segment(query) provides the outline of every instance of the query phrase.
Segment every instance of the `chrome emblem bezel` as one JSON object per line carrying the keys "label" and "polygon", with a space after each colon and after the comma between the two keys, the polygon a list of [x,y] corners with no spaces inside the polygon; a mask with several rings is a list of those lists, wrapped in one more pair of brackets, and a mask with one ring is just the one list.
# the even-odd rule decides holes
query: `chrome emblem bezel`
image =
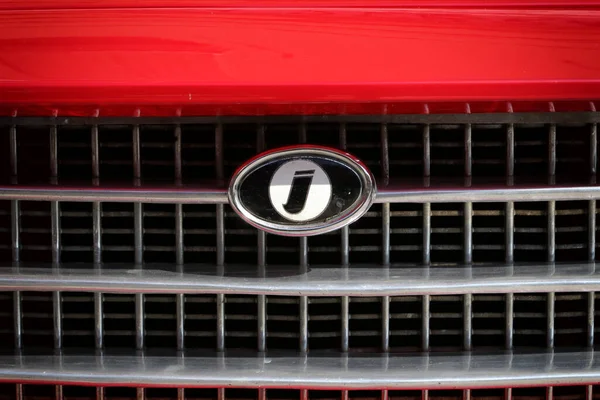
{"label": "chrome emblem bezel", "polygon": [[[376,184],[373,176],[366,166],[357,158],[345,152],[335,149],[321,146],[305,145],[299,145],[275,149],[259,154],[242,165],[232,176],[228,191],[229,203],[237,214],[245,221],[255,227],[269,233],[285,236],[313,236],[333,231],[352,223],[361,217],[369,209],[373,202],[376,194]],[[335,168],[341,167],[354,172],[360,185],[360,193],[352,203],[337,214],[328,217],[322,221],[318,219],[304,223],[282,223],[262,218],[257,214],[256,210],[252,211],[243,202],[240,195],[240,189],[245,180],[257,171],[274,162],[298,160],[305,159],[318,163],[335,163]],[[335,182],[332,178],[331,186],[335,186]],[[269,185],[271,181],[266,181],[264,185]]]}

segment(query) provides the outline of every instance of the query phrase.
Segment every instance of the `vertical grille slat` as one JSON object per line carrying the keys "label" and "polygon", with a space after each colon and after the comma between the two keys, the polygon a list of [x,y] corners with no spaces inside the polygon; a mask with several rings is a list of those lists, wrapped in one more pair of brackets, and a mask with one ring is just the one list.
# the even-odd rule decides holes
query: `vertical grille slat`
{"label": "vertical grille slat", "polygon": [[[384,203],[382,207],[382,263],[384,267],[389,267],[390,261],[390,242],[391,238],[390,217],[390,203]],[[390,176],[389,141],[387,124],[381,124],[381,160],[382,180],[384,185],[388,184]],[[383,296],[381,300],[381,305],[382,309],[381,344],[382,351],[389,352],[390,334],[390,300],[389,296]]]}
{"label": "vertical grille slat", "polygon": [[[20,202],[17,200],[11,200],[11,236],[12,262],[20,262],[20,257],[21,244],[20,235],[21,226],[20,209]],[[14,312],[14,348],[21,349],[23,345],[23,339],[22,341],[23,332],[22,301],[21,292],[15,291],[13,295]],[[10,138],[10,161],[11,181],[16,184],[18,177],[18,166],[17,127],[12,125],[9,132]]]}
{"label": "vertical grille slat", "polygon": [[[308,310],[309,300],[307,296],[301,296],[299,300],[300,302],[300,321],[299,344],[299,348],[300,352],[304,353],[308,352],[309,331],[309,314]],[[309,249],[308,246],[308,237],[299,237],[299,255],[300,253],[299,262],[304,272],[308,266],[309,261],[308,256]],[[307,137],[306,125],[303,121],[299,126],[298,139],[299,143],[302,144],[306,143]],[[300,397],[305,397],[306,393],[303,391]]]}
{"label": "vertical grille slat", "polygon": [[[341,348],[342,352],[349,352],[349,347],[350,326],[349,317],[350,319],[349,310],[349,297],[345,295],[342,299],[341,310]],[[349,226],[344,226],[341,230],[341,264],[347,271],[349,263],[349,253],[350,249],[349,242]],[[341,150],[347,150],[347,139],[346,124],[342,123],[339,130],[339,145]],[[347,392],[343,395],[347,397]],[[385,314],[385,306],[383,311]]]}
{"label": "vertical grille slat", "polygon": [[[141,268],[144,256],[143,241],[143,207],[142,203],[134,203],[134,262],[137,268]],[[144,308],[145,302],[144,295],[139,293],[135,295],[135,319],[136,349],[143,349],[145,345],[145,315]],[[141,160],[140,129],[139,125],[135,125],[132,132],[133,168],[134,185],[140,185],[141,175]],[[138,390],[138,400],[143,400],[143,393]],[[139,398],[141,395],[142,399]]]}
{"label": "vertical grille slat", "polygon": [[[554,263],[556,259],[556,201],[549,201],[548,208],[548,262]],[[547,296],[547,347],[551,349],[554,348],[555,340],[555,293],[551,292]],[[549,129],[549,134],[548,149],[549,153],[548,160],[548,174],[551,184],[554,183],[556,172],[556,124],[550,124]],[[547,396],[548,400],[553,400],[553,396],[552,387],[548,387]],[[549,103],[550,112],[555,112],[555,108],[553,103]]]}
{"label": "vertical grille slat", "polygon": [[[515,220],[515,205],[513,201],[507,201],[505,207],[505,262],[511,264],[514,262],[514,250],[515,238],[514,234]],[[507,137],[506,158],[506,168],[507,184],[512,185],[514,180],[515,158],[515,128],[514,124],[508,124],[506,130]],[[506,321],[505,338],[505,347],[508,351],[513,349],[514,321],[514,294],[509,292],[506,296],[505,317]],[[512,400],[512,390],[508,388],[505,394],[507,400]],[[513,114],[513,107],[511,103],[508,103],[508,112]]]}
{"label": "vertical grille slat", "polygon": [[[469,202],[464,203],[463,216],[464,222],[463,226],[464,242],[464,261],[469,269],[473,259],[473,204]],[[465,294],[463,300],[463,349],[469,351],[472,347],[472,303],[473,299],[472,294]],[[465,169],[464,173],[467,180],[467,185],[470,185],[470,181],[472,177],[472,128],[471,124],[466,124],[464,136],[465,156]],[[463,393],[464,400],[470,400],[471,394],[468,390]],[[470,113],[470,108],[467,103],[466,113]]]}
{"label": "vertical grille slat", "polygon": [[[52,261],[55,269],[59,269],[59,265],[61,261],[61,249],[60,204],[56,201],[51,202],[51,229],[52,251]],[[63,318],[62,311],[62,300],[60,292],[53,292],[53,314],[54,336],[54,347],[61,350],[63,342],[63,331],[62,322]],[[54,124],[50,129],[50,167],[52,183],[57,184],[58,164],[58,132],[57,128]],[[57,400],[62,399],[62,389],[57,388]]]}
{"label": "vertical grille slat", "polygon": [[[257,348],[259,352],[263,352],[267,350],[266,344],[267,342],[267,299],[266,295],[258,295],[258,333],[257,331],[258,341]],[[261,277],[266,275],[266,232],[257,229],[257,243],[258,249],[257,262]],[[262,124],[258,126],[256,137],[256,150],[257,154],[263,152],[265,149],[265,128]],[[266,392],[263,391],[258,394],[265,400],[266,398]]]}
{"label": "vertical grille slat", "polygon": [[[423,251],[422,260],[426,272],[428,272],[431,264],[431,203],[423,203],[423,213],[422,222],[423,226],[422,235]],[[422,299],[422,322],[421,347],[422,351],[429,351],[430,347],[430,295],[424,295]],[[425,182],[425,186],[428,186],[431,173],[431,137],[430,124],[423,125],[423,174]],[[422,391],[422,400],[429,400],[428,391]],[[429,107],[426,104],[424,112],[429,115]]]}
{"label": "vertical grille slat", "polygon": [[[299,300],[299,312],[300,322],[299,329],[300,327],[299,338],[299,351],[302,353],[307,353],[309,349],[309,298],[306,296],[301,296]],[[309,260],[308,258],[309,254],[308,241],[308,237],[301,237],[299,240],[299,251],[300,255],[299,262],[304,272],[308,267]],[[299,126],[299,138],[298,136],[299,143],[303,144],[307,142],[307,136],[306,125],[303,121]],[[308,400],[308,390],[304,389],[300,393],[300,400]]]}
{"label": "vertical grille slat", "polygon": [[[217,267],[222,267],[225,262],[225,213],[223,204],[218,204],[216,207],[216,247],[217,251],[216,258]],[[224,294],[216,294],[217,312],[217,350],[221,351],[225,350],[225,339],[226,335],[225,316],[226,300]],[[216,178],[220,180],[224,179],[223,139],[223,129],[221,124],[217,124],[214,131],[215,149],[215,168]]]}
{"label": "vertical grille slat", "polygon": [[[93,263],[99,267],[102,262],[102,252],[103,248],[102,237],[102,206],[100,202],[93,202],[92,211],[92,215],[93,221],[92,225],[93,233]],[[94,293],[94,327],[95,345],[96,349],[102,349],[104,346],[104,318],[103,293]],[[98,125],[93,125],[91,131],[92,170],[93,182],[95,186],[100,184],[100,156],[99,133]],[[103,400],[104,393],[102,387],[97,394],[99,400]]]}
{"label": "vertical grille slat", "polygon": [[[183,204],[175,204],[175,226],[176,262],[178,271],[181,271],[185,260],[183,218]],[[185,347],[185,303],[186,299],[185,295],[180,293],[176,295],[176,311],[177,315],[176,319],[177,331],[177,349],[182,351]],[[175,180],[177,184],[181,184],[182,180],[182,136],[181,127],[178,123],[175,128],[174,135],[175,144],[174,153]],[[183,388],[178,394],[178,398],[184,396]]]}

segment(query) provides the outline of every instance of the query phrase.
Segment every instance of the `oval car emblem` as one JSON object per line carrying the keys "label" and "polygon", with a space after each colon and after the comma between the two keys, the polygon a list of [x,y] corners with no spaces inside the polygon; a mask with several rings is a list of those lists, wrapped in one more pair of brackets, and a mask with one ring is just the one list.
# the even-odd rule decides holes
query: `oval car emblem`
{"label": "oval car emblem", "polygon": [[374,199],[376,188],[373,176],[362,162],[347,153],[331,148],[304,145],[282,148],[262,153],[241,166],[233,175],[229,189],[229,201],[233,208],[245,221],[258,228],[271,233],[288,236],[309,236],[331,231],[351,223],[359,218],[368,210]]}

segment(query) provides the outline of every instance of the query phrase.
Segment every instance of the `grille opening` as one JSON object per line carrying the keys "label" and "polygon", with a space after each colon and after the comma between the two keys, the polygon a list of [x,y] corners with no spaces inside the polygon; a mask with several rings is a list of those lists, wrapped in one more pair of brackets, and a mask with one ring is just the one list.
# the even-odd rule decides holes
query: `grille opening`
{"label": "grille opening", "polygon": [[485,349],[486,348],[491,349],[501,347],[504,341],[506,332],[506,295],[473,295],[472,302],[472,331],[473,348]]}
{"label": "grille opening", "polygon": [[[182,179],[184,183],[194,183],[201,182],[205,180],[211,180],[215,178],[215,127],[212,125],[181,125],[181,140],[182,174]],[[168,160],[174,160],[174,156]],[[169,130],[173,134],[174,130]]]}
{"label": "grille opening", "polygon": [[[100,163],[99,168],[100,182],[109,181],[113,179],[118,179],[130,182],[133,178],[133,158],[132,135],[132,126],[120,126],[100,125],[98,129]],[[89,139],[91,148],[91,132],[84,128],[80,134],[81,138]],[[145,140],[146,136],[142,136],[140,140]],[[166,132],[164,136],[168,137]]]}
{"label": "grille opening", "polygon": [[177,398],[177,388],[145,388],[145,394],[146,398],[152,400],[163,400]]}
{"label": "grille opening", "polygon": [[[0,124],[0,160],[4,160],[0,163],[0,182],[10,182],[12,173],[11,168],[11,162],[3,162],[11,159],[11,141],[10,126]],[[46,128],[46,135],[48,135],[48,131]],[[18,146],[18,140],[17,142],[17,148]]]}
{"label": "grille opening", "polygon": [[85,348],[92,348],[95,346],[94,333],[95,326],[94,321],[94,296],[90,293],[62,293],[61,296],[62,321],[63,325],[63,347],[80,349]]}
{"label": "grille opening", "polygon": [[143,178],[147,178],[157,181],[162,181],[171,182],[175,174],[175,166],[173,161],[175,145],[175,137],[171,129],[167,130],[164,125],[143,125],[140,127],[141,155],[141,173]]}
{"label": "grille opening", "polygon": [[227,339],[226,344],[227,348],[232,349],[255,349],[257,345],[257,338],[258,322],[257,315],[258,313],[256,296],[232,295],[227,295],[225,298],[225,306],[227,310],[227,317],[225,321],[225,334]]}
{"label": "grille opening", "polygon": [[464,242],[463,217],[463,204],[431,204],[431,259],[432,263],[447,264],[456,264],[464,262],[464,253],[463,246]]}
{"label": "grille opening", "polygon": [[51,261],[52,257],[51,252],[51,240],[50,203],[44,202],[21,202],[20,205],[20,229],[20,234],[22,250],[21,255],[21,261],[28,262],[42,261],[44,260]]}
{"label": "grille opening", "polygon": [[575,201],[573,202],[556,202],[556,215],[555,219],[556,227],[556,260],[560,262],[574,260],[585,260],[588,254],[588,222],[589,204],[585,201]]}
{"label": "grille opening", "polygon": [[145,204],[143,207],[143,233],[144,253],[145,261],[152,262],[168,263],[172,264],[176,262],[175,218],[175,206],[170,204]]}
{"label": "grille opening", "polygon": [[390,244],[391,248],[390,259],[392,263],[420,264],[423,260],[423,204],[392,204],[390,207],[390,227],[391,231]]}
{"label": "grille opening", "polygon": [[402,297],[390,297],[390,346],[394,351],[405,352],[416,351],[421,349],[422,339],[422,326],[423,318],[422,309],[423,299],[419,296],[406,296]]}
{"label": "grille opening", "polygon": [[547,248],[548,244],[548,220],[547,216],[549,203],[532,203],[515,203],[514,231],[515,238],[514,253],[515,261],[526,257],[531,262],[544,262],[548,260],[548,252]]}
{"label": "grille opening", "polygon": [[206,205],[182,205],[183,217],[184,253],[184,263],[201,263],[216,264],[216,254],[217,248],[216,237],[217,231],[215,214],[216,216],[216,211],[214,206]]}
{"label": "grille opening", "polygon": [[423,174],[424,167],[423,154],[423,127],[418,125],[394,125],[388,127],[388,145],[390,176],[396,178],[412,178]]}
{"label": "grille opening", "polygon": [[451,349],[458,349],[462,348],[463,328],[462,312],[463,308],[463,296],[431,296],[430,311],[430,344],[432,348],[436,348],[440,350]]}
{"label": "grille opening", "polygon": [[144,304],[145,344],[147,348],[160,348],[175,349],[177,345],[175,332],[177,328],[176,321],[176,295],[155,295],[147,294],[143,296]]}
{"label": "grille opening", "polygon": [[590,152],[591,145],[590,127],[579,125],[557,125],[556,132],[557,145],[556,143],[557,170],[564,171],[565,175],[574,176],[587,176],[590,169],[590,160],[588,156]]}
{"label": "grille opening", "polygon": [[555,310],[555,346],[562,347],[579,348],[584,347],[587,341],[587,330],[581,328],[586,326],[588,317],[587,307],[588,301],[588,293],[563,293],[556,295]]}
{"label": "grille opening", "polygon": [[135,295],[103,294],[103,303],[104,313],[103,317],[105,346],[108,348],[125,348],[136,349],[135,328]]}
{"label": "grille opening", "polygon": [[225,244],[225,257],[228,263],[233,264],[247,264],[248,262],[255,263],[258,257],[257,236],[257,231],[245,222],[232,210],[230,206],[225,206],[225,233],[229,240]]}
{"label": "grille opening", "polygon": [[[27,154],[26,157],[17,158],[18,180],[21,183],[31,183],[40,182],[41,178],[43,183],[49,180],[43,178],[51,176],[50,165],[50,137],[48,128],[44,127],[32,127],[22,131],[20,129],[17,135],[17,150],[18,154]],[[3,161],[9,162],[10,156]]]}
{"label": "grille opening", "polygon": [[501,125],[472,125],[472,151],[473,173],[475,177],[486,177],[484,175],[501,176],[506,173],[507,164],[506,157],[507,135],[507,128]]}
{"label": "grille opening", "polygon": [[[346,124],[347,150],[357,157],[367,165],[375,177],[382,177],[381,162],[382,153],[380,147],[380,143],[382,124]],[[422,173],[419,170],[419,175]]]}
{"label": "grille opening", "polygon": [[547,342],[547,322],[548,318],[547,309],[547,294],[515,294],[514,299],[514,345],[517,347],[521,346],[526,347],[545,347]]}
{"label": "grille opening", "polygon": [[[188,399],[200,400],[211,399],[218,399],[218,390],[209,388],[205,389],[189,388],[191,389],[185,389],[185,397]],[[227,393],[227,391],[224,392]]]}
{"label": "grille opening", "polygon": [[390,390],[388,393],[389,398],[395,400],[417,400],[422,399],[423,393],[422,391],[413,390],[411,391],[407,390],[403,391],[395,390]]}
{"label": "grille opening", "polygon": [[130,263],[134,263],[134,208],[132,204],[126,203],[101,203],[101,215],[102,227],[101,231],[102,245],[101,258],[103,262],[110,263],[117,262]]}
{"label": "grille opening", "polygon": [[[331,232],[313,238],[309,238],[309,253],[314,256],[319,264],[326,265],[339,265],[342,261],[342,251],[341,247],[342,239],[342,230],[339,230]],[[312,263],[311,258],[308,263]]]}
{"label": "grille opening", "polygon": [[320,297],[311,297],[308,301],[308,307],[309,323],[308,327],[309,337],[309,348],[313,350],[341,350],[342,314],[342,298]]}
{"label": "grille opening", "polygon": [[352,297],[349,306],[350,322],[349,320],[351,334],[350,337],[350,348],[355,351],[376,352],[380,350],[382,346],[378,343],[381,339],[382,321],[381,311],[382,307],[382,299],[375,297]]}
{"label": "grille opening", "polygon": [[464,141],[466,128],[459,125],[434,125],[430,127],[431,143],[431,172],[432,176],[449,177],[463,176],[465,169]]}
{"label": "grille opening", "polygon": [[[0,342],[9,344],[14,342],[13,316],[11,310],[13,310],[13,300],[14,294],[9,292],[0,292]],[[6,346],[10,348],[10,345]]]}
{"label": "grille opening", "polygon": [[546,176],[548,173],[548,162],[549,154],[548,147],[549,143],[550,127],[541,125],[537,126],[528,126],[514,125],[515,141],[515,174],[517,177],[536,176]]}
{"label": "grille opening", "polygon": [[[53,348],[53,312],[52,293],[34,292],[21,292],[22,322],[22,335],[23,347],[34,349],[43,348],[48,349]],[[10,342],[6,344],[10,346]]]}
{"label": "grille opening", "polygon": [[[59,203],[61,218],[61,235],[62,245],[61,260],[66,263],[73,262],[90,262],[93,258],[93,250],[92,246],[93,240],[93,232],[92,203],[63,202]],[[48,249],[51,243],[47,242]],[[47,238],[51,238],[48,234]]]}
{"label": "grille opening", "polygon": [[[91,129],[82,127],[72,127],[66,126],[60,128],[57,132],[58,150],[58,176],[61,181],[86,182],[90,182],[92,178],[92,158]],[[131,163],[128,165],[121,165],[118,172],[128,173],[124,170],[131,170]],[[27,153],[21,151],[16,158],[20,159],[29,157]],[[37,178],[43,182],[45,177],[49,175],[49,170],[47,175],[37,173]],[[29,128],[24,129],[18,129],[18,136],[27,131]],[[131,141],[131,127],[126,137]],[[46,152],[45,159],[49,161],[45,164],[50,165],[48,156]],[[121,179],[132,175],[130,171],[129,174],[122,177]],[[23,170],[19,168],[19,177]],[[102,152],[101,157],[107,152]]]}
{"label": "grille opening", "polygon": [[217,315],[217,304],[215,295],[186,295],[184,298],[184,312],[185,318],[184,322],[185,342],[187,347],[198,349],[216,349]]}
{"label": "grille opening", "polygon": [[430,393],[430,397],[432,397],[437,400],[447,400],[452,399],[459,400],[463,398],[463,392],[459,390],[441,390]]}
{"label": "grille opening", "polygon": [[[137,392],[136,388],[130,387],[106,387],[105,390],[105,398],[112,400],[118,400],[137,399]],[[148,393],[148,389],[146,389],[146,396]]]}
{"label": "grille opening", "polygon": [[86,399],[95,398],[97,394],[96,392],[97,388],[91,387],[65,385],[67,386],[62,386],[63,393],[63,397],[68,400],[81,400]]}
{"label": "grille opening", "polygon": [[[267,234],[266,238],[267,254],[266,261],[268,265],[298,265],[300,258],[300,238],[288,237]],[[309,238],[307,239],[309,252],[310,251],[312,240]],[[312,263],[312,259],[308,261]]]}
{"label": "grille opening", "polygon": [[239,389],[235,388],[237,389],[227,389],[227,394],[226,392],[227,397],[232,399],[233,400],[245,400],[256,399],[258,394],[257,390],[249,389]]}
{"label": "grille opening", "polygon": [[[357,221],[349,226],[349,240],[350,264],[364,264],[381,263],[381,253],[382,255],[381,239],[382,233],[381,228],[382,206],[378,204],[374,204],[367,213]],[[315,260],[311,258],[311,263],[317,264]]]}
{"label": "grille opening", "polygon": [[472,219],[473,231],[472,235],[473,245],[473,260],[479,262],[490,263],[505,259],[506,249],[506,241],[505,237],[506,233],[506,205],[503,203],[473,203],[473,212]]}
{"label": "grille opening", "polygon": [[[266,309],[267,313],[266,330],[267,328],[266,343],[267,349],[283,349],[296,348],[299,346],[300,318],[300,308],[299,299],[282,296],[267,296],[266,301]],[[311,330],[313,322],[309,321],[309,331]],[[309,308],[311,306],[309,301]]]}

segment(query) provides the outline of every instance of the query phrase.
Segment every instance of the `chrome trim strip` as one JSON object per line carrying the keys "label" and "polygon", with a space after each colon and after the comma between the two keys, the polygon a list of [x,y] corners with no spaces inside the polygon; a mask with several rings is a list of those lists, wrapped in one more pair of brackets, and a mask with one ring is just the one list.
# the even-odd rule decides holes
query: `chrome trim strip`
{"label": "chrome trim strip", "polygon": [[55,291],[121,293],[173,293],[244,294],[302,296],[374,296],[519,293],[576,292],[600,291],[600,270],[595,263],[583,264],[554,264],[485,266],[468,268],[405,268],[351,267],[346,269],[337,267],[323,268],[312,268],[303,273],[301,268],[269,266],[264,277],[255,266],[227,266],[223,267],[192,265],[176,266],[156,264],[145,264],[143,270],[132,265],[108,266],[94,268],[93,264],[85,264],[80,268],[67,268],[53,269],[48,266],[37,264],[6,264],[0,268],[0,291]]}
{"label": "chrome trim strip", "polygon": [[439,203],[462,202],[497,202],[520,201],[550,201],[573,200],[588,200],[600,198],[600,186],[594,185],[580,185],[560,186],[509,186],[489,187],[481,186],[445,188],[433,187],[418,188],[398,187],[379,187],[374,203]]}
{"label": "chrome trim strip", "polygon": [[592,352],[555,353],[550,352],[535,354],[516,354],[512,353],[480,355],[465,353],[452,354],[413,354],[370,356],[313,356],[279,357],[266,354],[245,357],[233,356],[195,356],[187,353],[169,357],[140,353],[125,355],[30,355],[0,356],[0,382],[42,383],[49,384],[153,387],[280,388],[309,389],[472,389],[494,387],[511,387],[596,384],[600,379],[600,359]]}
{"label": "chrome trim strip", "polygon": [[[49,201],[94,202],[126,202],[188,204],[228,204],[227,189],[216,186],[163,186],[140,187],[56,186],[47,185],[39,186],[11,185],[0,185],[0,200]],[[434,186],[417,188],[391,185],[386,187],[379,187],[374,202],[379,203],[426,203],[537,201],[588,200],[600,199],[600,185],[512,186],[498,186],[444,187]]]}
{"label": "chrome trim strip", "polygon": [[220,189],[216,187],[198,187],[186,186],[178,187],[174,186],[166,187],[127,187],[123,188],[113,187],[83,186],[79,187],[63,186],[33,186],[5,185],[0,187],[0,200],[50,201],[95,202],[125,202],[158,203],[203,204],[224,204],[228,202],[226,188]]}

